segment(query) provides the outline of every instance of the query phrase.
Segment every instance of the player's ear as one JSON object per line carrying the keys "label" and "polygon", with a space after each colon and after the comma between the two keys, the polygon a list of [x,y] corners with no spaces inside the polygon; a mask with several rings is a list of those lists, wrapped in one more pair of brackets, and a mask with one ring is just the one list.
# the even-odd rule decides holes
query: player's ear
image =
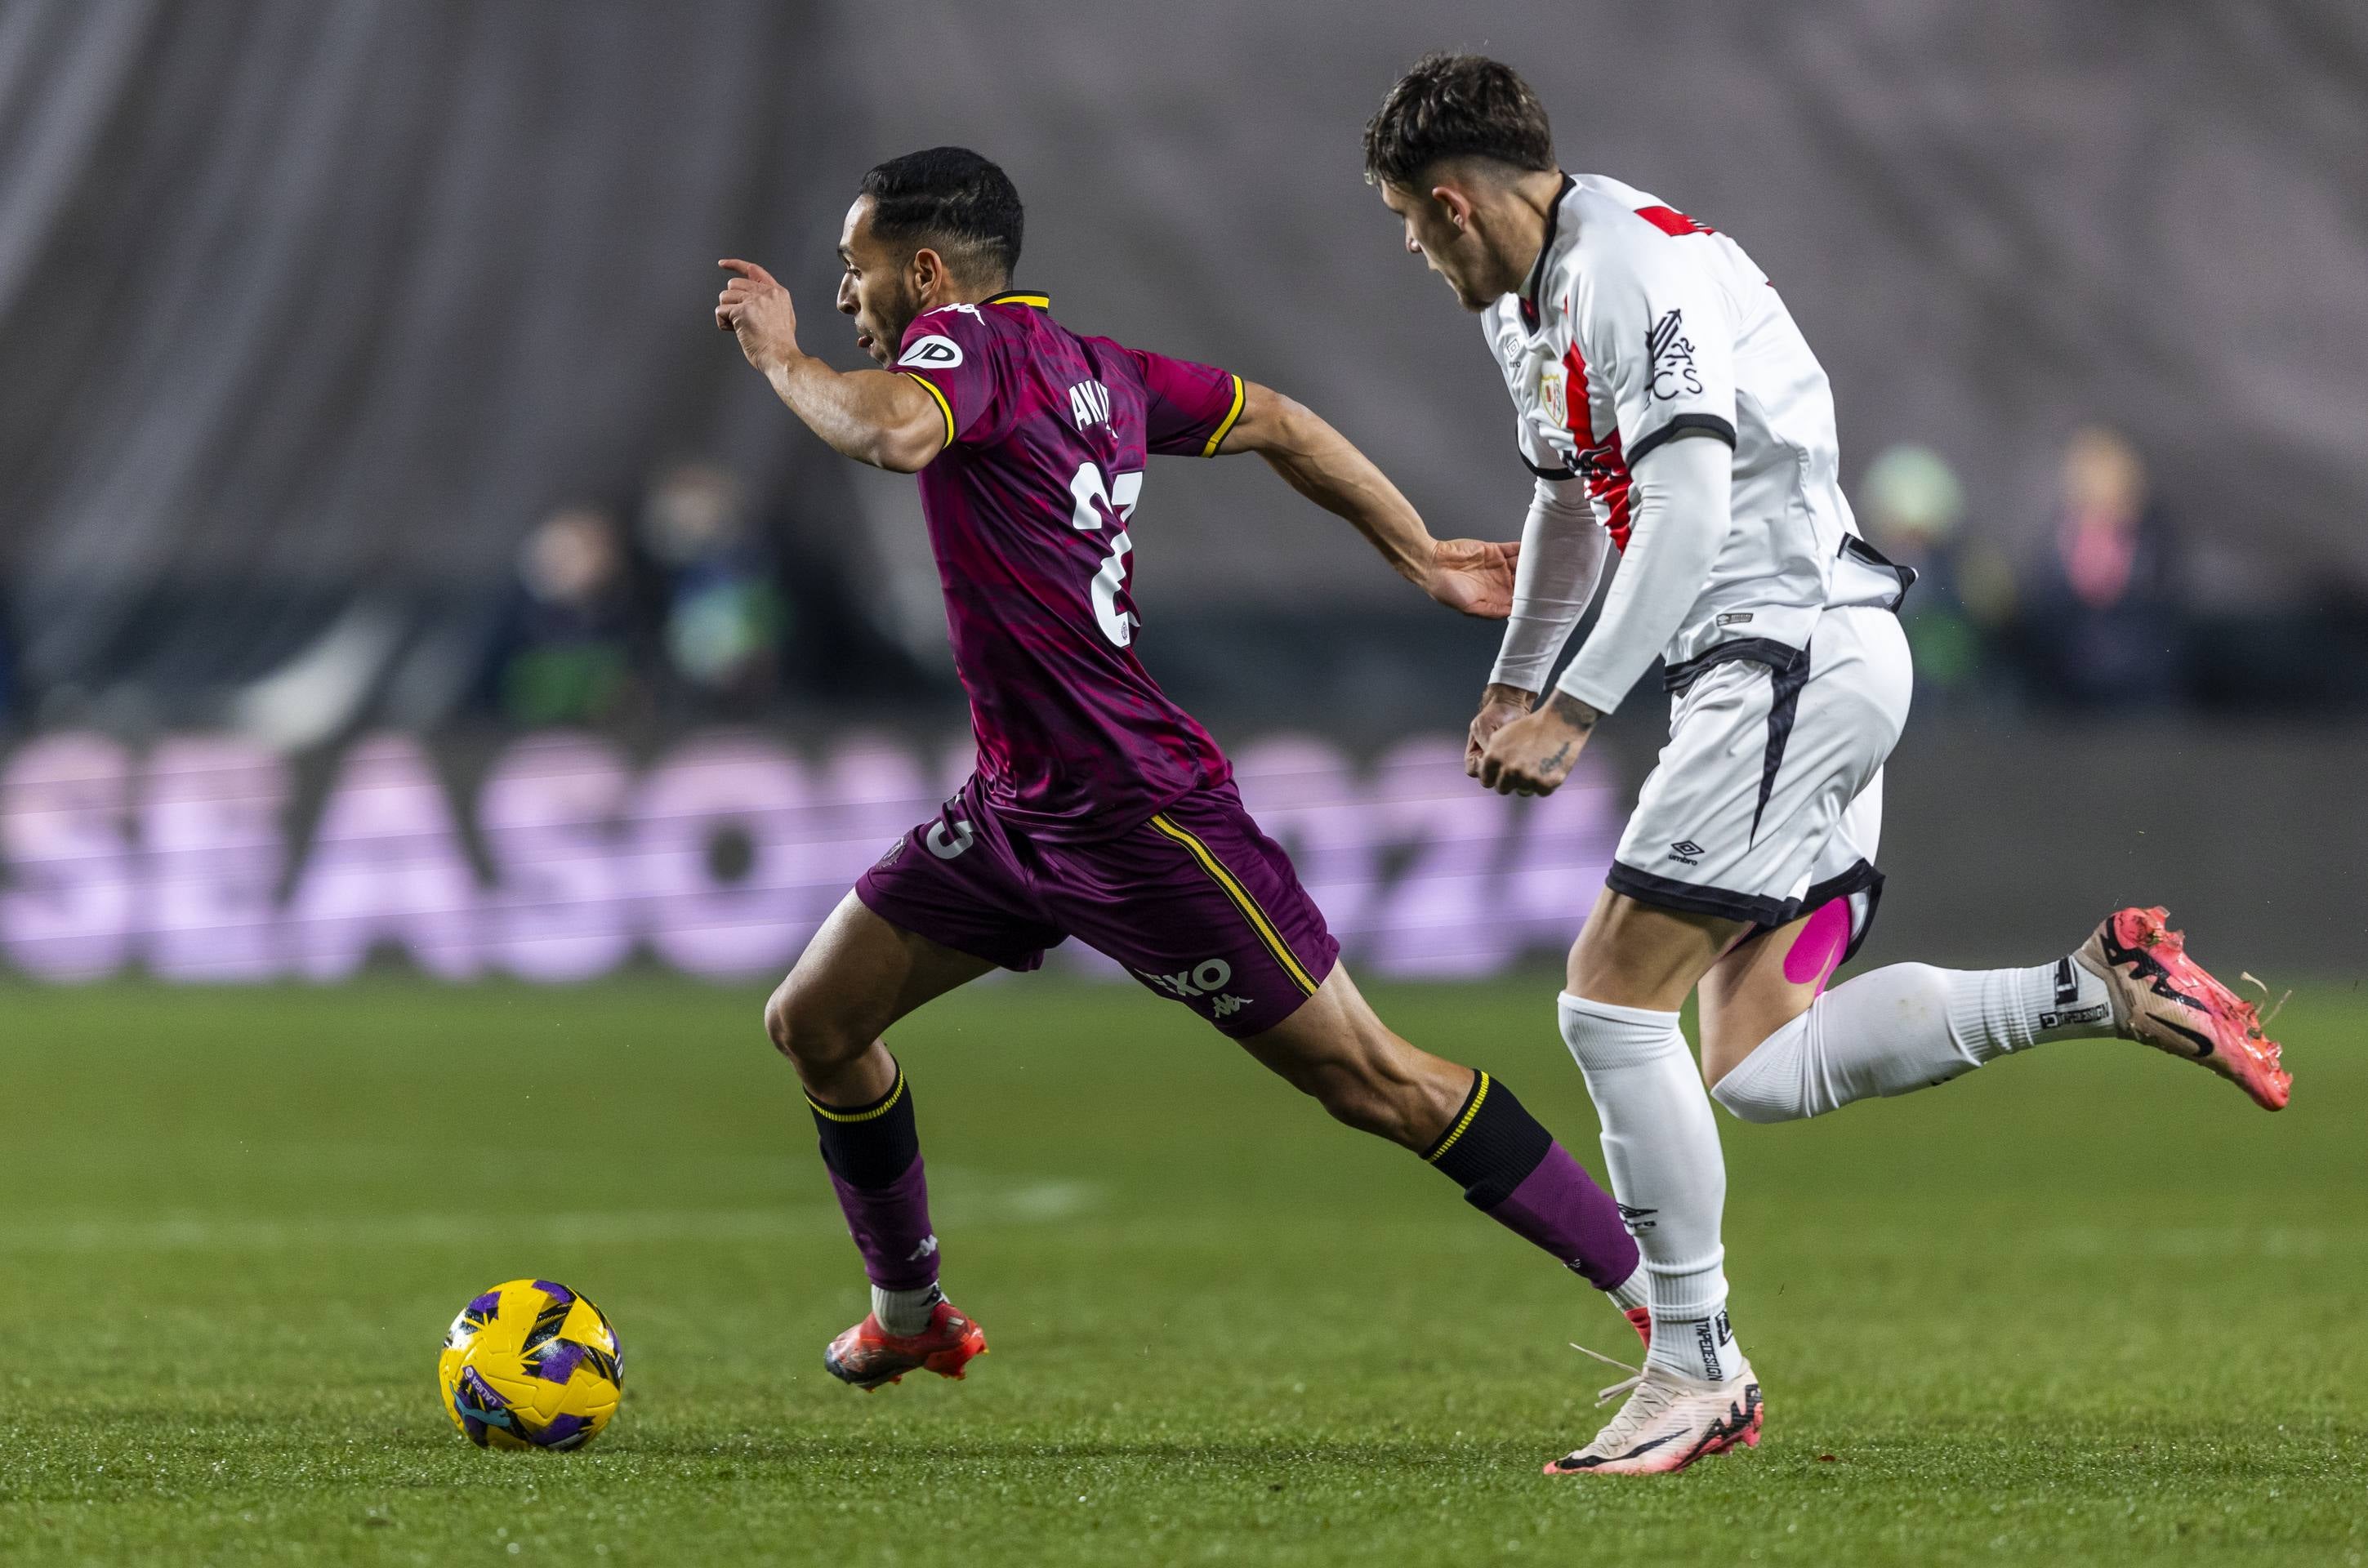
{"label": "player's ear", "polygon": [[943,257],[933,249],[925,246],[916,250],[906,270],[916,296],[927,310],[945,301],[938,296],[950,285],[949,273]]}
{"label": "player's ear", "polygon": [[1440,184],[1431,188],[1429,195],[1457,230],[1461,233],[1469,233],[1472,227],[1474,205],[1468,194],[1458,187],[1448,184]]}

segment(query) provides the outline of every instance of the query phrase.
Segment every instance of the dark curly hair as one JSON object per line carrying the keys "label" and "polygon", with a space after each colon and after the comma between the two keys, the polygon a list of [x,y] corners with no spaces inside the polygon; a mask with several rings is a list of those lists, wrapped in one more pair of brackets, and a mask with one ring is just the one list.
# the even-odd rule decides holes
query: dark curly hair
{"label": "dark curly hair", "polygon": [[1417,188],[1425,172],[1442,160],[1478,157],[1534,173],[1557,167],[1548,118],[1539,98],[1524,80],[1507,64],[1480,55],[1437,51],[1424,56],[1393,86],[1364,130],[1363,148],[1366,176],[1406,190]]}
{"label": "dark curly hair", "polygon": [[972,281],[1008,284],[1020,255],[1024,223],[1023,207],[1014,184],[998,165],[968,148],[946,146],[908,153],[878,165],[864,175],[860,192],[873,199],[872,231],[889,244],[938,250],[953,270]]}

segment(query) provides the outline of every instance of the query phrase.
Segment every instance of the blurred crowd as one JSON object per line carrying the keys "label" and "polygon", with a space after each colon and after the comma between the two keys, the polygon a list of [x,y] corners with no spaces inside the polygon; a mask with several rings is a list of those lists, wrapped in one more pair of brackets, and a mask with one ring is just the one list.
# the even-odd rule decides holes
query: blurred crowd
{"label": "blurred crowd", "polygon": [[[2360,703],[2368,692],[2332,671],[2328,645],[2368,640],[2368,607],[2338,599],[2251,612],[2213,605],[2197,591],[2199,567],[2133,441],[2112,427],[2095,424],[2072,433],[2056,465],[2052,503],[2036,530],[1998,530],[1968,517],[1964,488],[1949,461],[1930,447],[1904,443],[1880,452],[1855,491],[1861,528],[1885,554],[1920,574],[1901,614],[1914,655],[1918,709],[2003,712],[2039,710],[2128,712],[2222,707],[2290,710]],[[2001,537],[2022,539],[2023,548],[2010,552]]]}
{"label": "blurred crowd", "polygon": [[837,697],[911,684],[911,665],[876,629],[847,577],[843,558],[800,549],[793,530],[767,525],[737,476],[711,461],[684,461],[660,472],[630,510],[576,502],[554,510],[529,530],[518,552],[516,574],[476,694],[484,712],[519,728],[747,720],[789,699]]}
{"label": "blurred crowd", "polygon": [[[2054,710],[2149,711],[2226,705],[2292,707],[2347,702],[2368,695],[2329,687],[2323,653],[2328,636],[2368,627],[2368,613],[2339,607],[2285,607],[2265,618],[2207,608],[2194,591],[2196,564],[2135,444],[2108,426],[2075,430],[2056,460],[2044,517],[2008,528],[1969,512],[1965,487],[1948,460],[1928,445],[1897,444],[1875,457],[1854,491],[1861,528],[1884,553],[1920,574],[1904,608],[1922,711],[1999,715]],[[787,530],[764,528],[737,478],[712,463],[689,461],[661,472],[628,515],[582,504],[555,510],[526,536],[502,635],[486,669],[480,703],[491,715],[522,727],[754,717],[786,698],[916,687],[916,666],[860,612],[863,600],[831,562],[799,556]]]}
{"label": "blurred crowd", "polygon": [[[2166,500],[2135,443],[2099,424],[2074,431],[2055,460],[2041,516],[2001,520],[1980,515],[1951,461],[1931,446],[1901,443],[1877,453],[1850,491],[1861,530],[1890,558],[1919,574],[1901,615],[1912,647],[1920,713],[2003,718],[2053,711],[2355,711],[2368,705],[2368,603],[2331,585],[2318,600],[2237,609],[2206,591],[2214,565]],[[686,460],[660,469],[635,496],[564,504],[528,527],[490,628],[469,635],[475,674],[459,705],[427,722],[469,715],[504,728],[674,729],[865,700],[951,702],[954,696],[937,653],[899,640],[937,637],[934,619],[904,630],[866,580],[861,540],[759,505],[737,474],[710,460]],[[1269,667],[1296,635],[1357,660],[1336,622],[1283,623],[1247,639],[1179,618],[1167,623],[1167,658],[1191,672],[1178,695],[1258,724],[1305,723],[1308,716],[1272,712]],[[0,591],[0,730],[52,720],[34,708]],[[1463,677],[1440,671],[1440,690],[1406,694],[1426,708],[1462,699]]]}

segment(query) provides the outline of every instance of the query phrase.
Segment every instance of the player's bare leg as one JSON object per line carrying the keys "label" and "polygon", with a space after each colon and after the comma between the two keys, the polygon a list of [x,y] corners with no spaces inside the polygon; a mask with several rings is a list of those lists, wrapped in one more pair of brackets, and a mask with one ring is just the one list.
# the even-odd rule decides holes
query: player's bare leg
{"label": "player's bare leg", "polygon": [[848,893],[766,1005],[767,1032],[799,1073],[819,1133],[825,1164],[871,1282],[872,1312],[827,1347],[825,1365],[835,1376],[868,1391],[919,1368],[959,1379],[965,1362],[986,1348],[980,1327],[946,1302],[939,1288],[939,1247],[928,1213],[927,1187],[909,1086],[880,1036],[897,1019],[995,966],[895,926]]}
{"label": "player's bare leg", "polygon": [[1912,962],[1874,970],[1827,990],[1825,983],[1839,951],[1816,928],[1836,919],[1832,906],[1746,943],[1716,966],[1702,985],[1702,1072],[1716,1098],[1743,1119],[1769,1122],[1812,1117],[1870,1096],[1896,1096],[1939,1085],[2004,1055],[2058,1040],[2121,1037],[2135,1040],[2211,1069],[2272,1111],[2286,1104],[2292,1082],[2253,1008],[2185,955],[2183,940],[2160,909],[2123,909],[2108,917],[2079,949],[2050,963],[2021,969],[1961,972]]}
{"label": "player's bare leg", "polygon": [[1759,1384],[1729,1326],[1720,1230],[1725,1181],[1717,1128],[1678,1020],[1684,999],[1747,927],[1736,921],[1659,909],[1606,889],[1572,951],[1560,1011],[1562,1031],[1597,1106],[1613,1188],[1644,1255],[1651,1298],[1652,1329],[1645,1362],[1637,1377],[1605,1392],[1630,1395],[1620,1412],[1588,1445],[1546,1467],[1548,1473],[1662,1473],[1759,1438],[1763,1414]]}
{"label": "player's bare leg", "polygon": [[1648,1333],[1636,1247],[1621,1222],[1617,1207],[1500,1081],[1419,1050],[1387,1028],[1357,989],[1344,966],[1335,965],[1317,991],[1280,1025],[1242,1040],[1255,1058],[1316,1100],[1337,1119],[1416,1152],[1463,1187],[1467,1200],[1609,1294],[1641,1335]]}

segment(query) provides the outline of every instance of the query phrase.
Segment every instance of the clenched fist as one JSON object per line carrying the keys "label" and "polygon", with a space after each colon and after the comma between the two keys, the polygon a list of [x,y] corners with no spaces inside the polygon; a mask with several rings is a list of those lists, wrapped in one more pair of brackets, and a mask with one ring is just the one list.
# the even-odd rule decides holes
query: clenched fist
{"label": "clenched fist", "polygon": [[739,259],[723,259],[718,264],[734,275],[720,293],[714,314],[717,329],[734,333],[750,365],[768,375],[800,356],[795,308],[787,290],[761,266]]}

